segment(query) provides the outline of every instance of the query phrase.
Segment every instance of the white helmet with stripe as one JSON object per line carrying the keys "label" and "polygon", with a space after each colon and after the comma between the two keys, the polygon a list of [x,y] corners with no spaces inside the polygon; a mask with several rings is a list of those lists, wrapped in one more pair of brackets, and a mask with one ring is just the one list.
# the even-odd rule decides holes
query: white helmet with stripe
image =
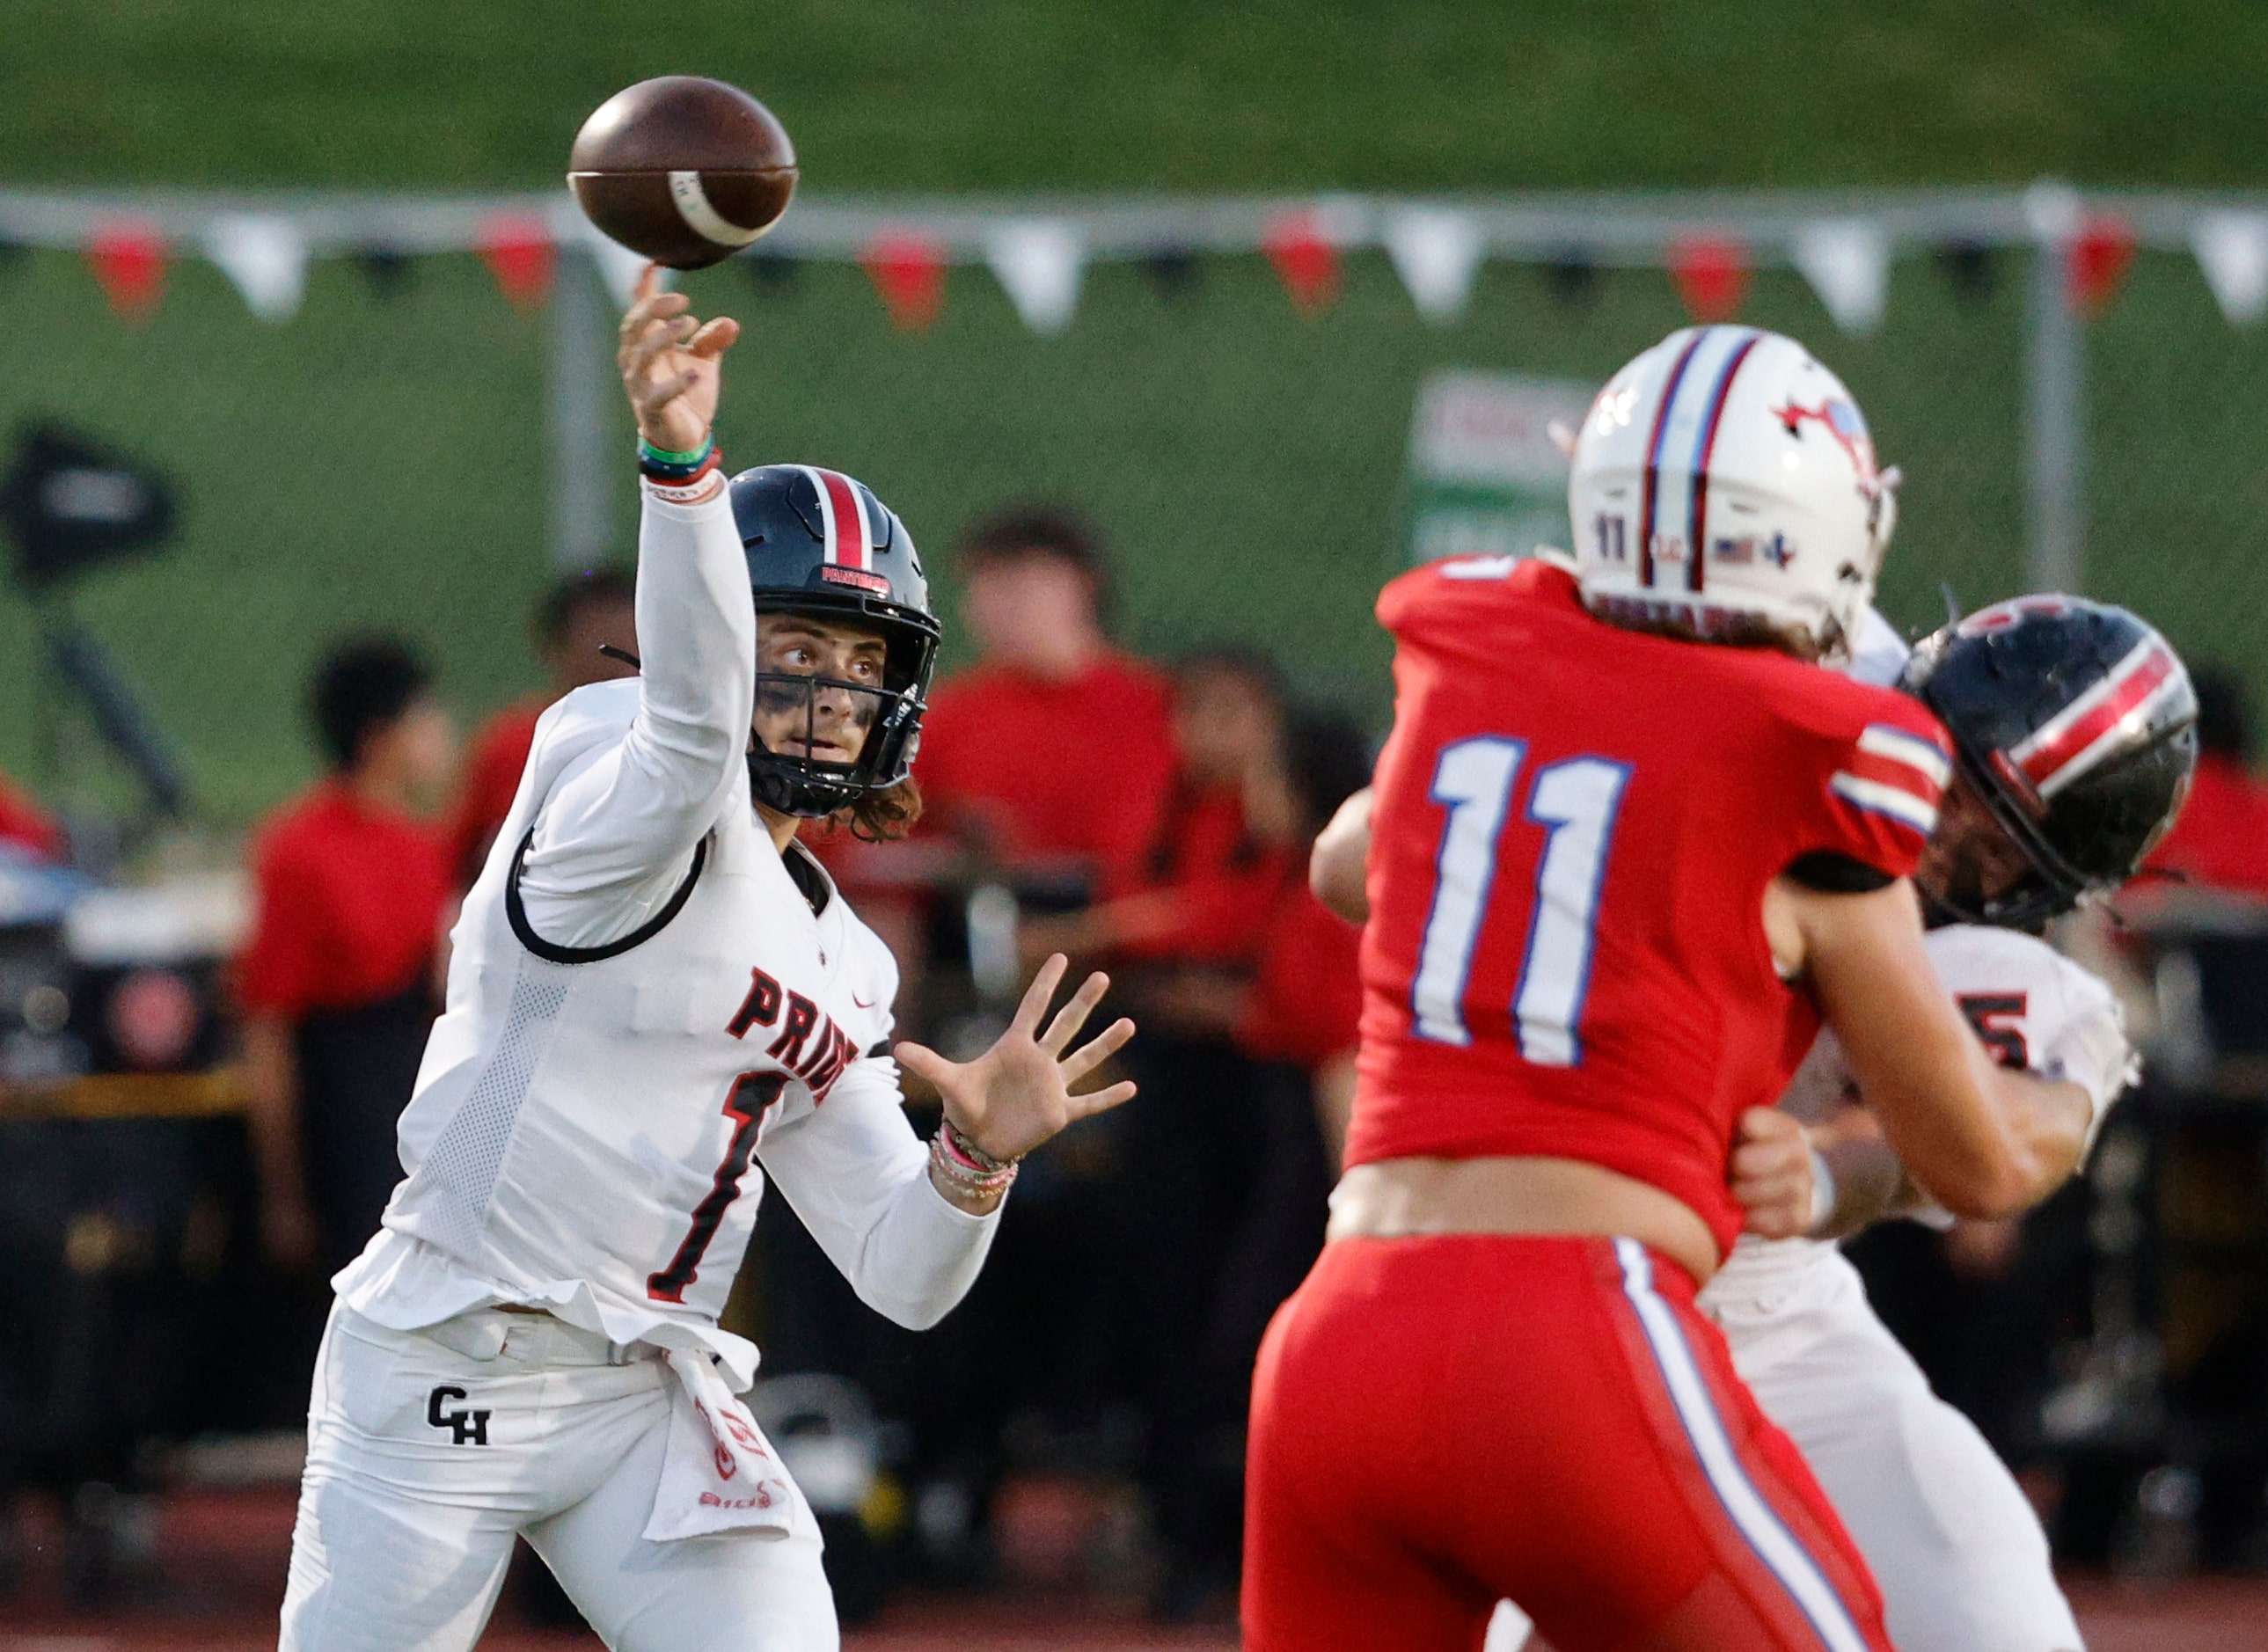
{"label": "white helmet with stripe", "polygon": [[1588,605],[1619,623],[1671,628],[1714,641],[1776,640],[1795,650],[1832,658],[1847,651],[1867,611],[1895,519],[1896,471],[1880,471],[1863,416],[1841,381],[1792,339],[1753,328],[1719,326],[1683,329],[1626,364],[1598,395],[1574,441],[1569,499],[1578,575]]}

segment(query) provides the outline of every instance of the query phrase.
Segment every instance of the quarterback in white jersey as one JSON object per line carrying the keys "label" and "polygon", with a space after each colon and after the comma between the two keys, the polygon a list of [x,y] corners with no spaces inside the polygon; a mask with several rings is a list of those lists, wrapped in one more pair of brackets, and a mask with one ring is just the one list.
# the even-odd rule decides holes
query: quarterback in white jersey
{"label": "quarterback in white jersey", "polygon": [[619,361],[641,434],[640,677],[578,689],[544,715],[512,808],[455,929],[446,1001],[399,1131],[403,1180],[367,1251],[343,1272],[318,1365],[281,1642],[284,1649],[470,1648],[489,1617],[516,1536],[526,1535],[608,1647],[638,1652],[822,1652],[838,1643],[814,1516],[743,1405],[757,1352],[717,1324],[769,1176],[865,1303],[904,1325],[927,1327],[955,1305],[981,1268],[1017,1159],[1074,1120],[1130,1096],[1124,1083],[1081,1096],[1073,1088],[1132,1033],[1123,1020],[1076,1051],[1069,1046],[1108,984],[1095,975],[1042,1028],[1064,961],[1051,958],[998,1043],[966,1065],[904,1043],[894,1054],[939,1090],[946,1122],[925,1149],[904,1117],[890,1045],[895,964],[794,837],[799,819],[836,814],[880,833],[911,819],[909,770],[939,634],[910,536],[868,488],[831,470],[774,465],[725,481],[710,430],[732,320],[697,324],[649,272],[623,324]]}
{"label": "quarterback in white jersey", "polygon": [[[1933,966],[1999,1061],[2084,1093],[2066,1142],[2039,1143],[2053,1174],[2036,1189],[2043,1199],[2074,1169],[2134,1066],[2114,996],[2102,981],[2024,930],[2129,877],[2177,812],[2194,760],[2194,698],[2179,660],[2157,634],[2123,609],[2047,596],[1995,606],[1928,639],[1911,664],[1894,631],[1872,613],[1845,669],[1881,683],[1903,680],[1946,723],[1960,760],[1929,854],[1915,876],[1938,921],[1926,941]],[[1768,1416],[1800,1447],[1878,1579],[1893,1641],[1907,1652],[2076,1652],[2082,1645],[2036,1517],[2010,1473],[1968,1419],[1943,1402],[1874,1312],[1835,1240],[1880,1217],[1937,1214],[1871,1127],[1833,1037],[1823,1033],[1778,1106],[1749,1114],[1732,1171],[1752,1226],[1697,1299],[1724,1332],[1737,1369]],[[1359,793],[1315,846],[1315,892],[1350,919],[1362,917],[1366,795]],[[1526,1617],[1505,1602],[1490,1626],[1485,1652],[1513,1652],[1528,1638]]]}

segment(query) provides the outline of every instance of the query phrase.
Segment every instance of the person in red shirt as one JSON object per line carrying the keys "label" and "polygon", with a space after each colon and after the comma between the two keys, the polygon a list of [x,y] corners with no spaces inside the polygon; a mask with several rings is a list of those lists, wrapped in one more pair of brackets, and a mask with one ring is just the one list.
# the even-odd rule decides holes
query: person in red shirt
{"label": "person in red shirt", "polygon": [[538,720],[549,705],[578,686],[632,674],[637,650],[633,579],[620,569],[604,567],[568,576],[549,589],[530,620],[531,639],[548,677],[547,689],[498,711],[476,732],[470,745],[459,800],[450,828],[452,862],[460,888],[475,878],[498,827],[508,813],[532,746]]}
{"label": "person in red shirt", "polygon": [[252,934],[234,972],[242,1018],[250,1128],[262,1189],[262,1238],[272,1259],[290,1269],[342,1267],[371,1237],[400,1173],[395,1154],[395,1123],[410,1094],[432,1017],[436,963],[452,892],[446,836],[416,812],[443,793],[454,765],[454,740],[446,713],[430,697],[428,669],[406,644],[380,638],[342,645],[321,663],[312,683],[312,712],[331,773],[261,824],[252,849],[256,910]]}
{"label": "person in red shirt", "polygon": [[1368,1647],[1469,1652],[1499,1598],[1518,1599],[1561,1652],[1888,1651],[1879,1597],[1857,1551],[1795,1450],[1764,1417],[1693,1299],[1745,1221],[1727,1176],[1735,1134],[1774,1101],[1825,1017],[1904,1164],[1957,1215],[2000,1215],[2039,1196],[2079,1161],[2092,1107],[2083,1090],[1999,1070],[1932,974],[1911,883],[1952,763],[1944,734],[1926,708],[1813,664],[1857,634],[1888,535],[1895,498],[1845,389],[1792,340],[1727,326],[1683,330],[1634,360],[1602,390],[1574,444],[1570,497],[1577,553],[1453,559],[1403,575],[1381,595],[1378,618],[1395,640],[1395,717],[1373,787],[1359,1088],[1322,1256],[1269,1328],[1255,1382],[1248,1475],[1244,1634],[1252,1652]]}
{"label": "person in red shirt", "polygon": [[976,841],[1012,870],[1053,870],[1087,887],[1125,873],[1149,846],[1174,761],[1168,721],[1169,687],[1160,672],[1115,648],[1103,629],[1108,581],[1103,555],[1086,525],[1065,512],[1018,506],[979,523],[960,548],[963,617],[979,648],[978,663],[939,685],[931,697],[917,769],[932,829],[944,827]]}
{"label": "person in red shirt", "polygon": [[2242,679],[2224,670],[2205,666],[2191,674],[2200,709],[2198,727],[2199,754],[2191,793],[2169,833],[2148,858],[2146,868],[2176,874],[2200,889],[2268,899],[2268,786],[2250,771],[2255,745]]}
{"label": "person in red shirt", "polygon": [[1301,889],[1308,830],[1292,763],[1285,686],[1270,661],[1249,650],[1223,648],[1190,656],[1175,671],[1171,725],[1178,760],[1147,848],[1111,882],[1112,897],[1078,914],[1026,920],[1018,936],[1028,956],[1057,949],[1107,962],[1126,1007],[1145,1031],[1122,1058],[1139,1092],[1114,1119],[1121,1173],[1109,1190],[1112,1218],[1103,1237],[1116,1271],[1111,1296],[1127,1333],[1151,1444],[1142,1472],[1167,1565],[1152,1605],[1169,1620],[1197,1616],[1233,1590],[1241,1538],[1241,1435],[1253,1356],[1269,1315],[1302,1275],[1320,1240],[1329,1178],[1304,1072],[1250,1056],[1237,1038],[1285,908]]}

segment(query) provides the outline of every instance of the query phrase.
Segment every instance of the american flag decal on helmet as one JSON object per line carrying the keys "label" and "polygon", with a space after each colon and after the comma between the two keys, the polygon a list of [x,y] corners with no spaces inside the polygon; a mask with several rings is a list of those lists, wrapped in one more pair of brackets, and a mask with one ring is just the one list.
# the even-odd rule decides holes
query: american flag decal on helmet
{"label": "american flag decal on helmet", "polygon": [[2007,753],[2007,761],[2043,800],[2051,799],[2115,753],[2122,738],[2145,726],[2159,702],[2182,692],[2183,673],[2170,649],[2153,634],[2139,642],[2101,679]]}
{"label": "american flag decal on helmet", "polygon": [[816,491],[822,521],[825,562],[852,569],[866,569],[872,567],[873,537],[858,484],[838,472],[811,466],[798,466],[811,479]]}
{"label": "american flag decal on helmet", "polygon": [[1889,819],[1927,838],[1936,826],[1939,798],[1951,775],[1950,758],[1943,747],[1926,737],[1892,724],[1867,724],[1842,767],[1830,777],[1827,788],[1834,795],[1862,811]]}
{"label": "american flag decal on helmet", "polygon": [[1638,527],[1640,582],[1652,588],[1656,579],[1655,559],[1685,561],[1685,588],[1695,592],[1704,589],[1704,542],[1706,526],[1709,466],[1734,378],[1764,335],[1753,328],[1720,326],[1696,328],[1672,368],[1649,435]]}

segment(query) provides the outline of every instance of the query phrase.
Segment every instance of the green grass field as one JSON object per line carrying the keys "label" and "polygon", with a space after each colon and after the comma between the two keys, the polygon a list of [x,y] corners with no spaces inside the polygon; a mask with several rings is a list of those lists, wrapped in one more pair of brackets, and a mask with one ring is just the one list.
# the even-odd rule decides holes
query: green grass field
{"label": "green grass field", "polygon": [[2262,181],[2268,81],[2268,9],[2217,0],[1909,1],[1861,8],[1801,0],[1667,0],[1621,6],[1571,0],[679,0],[665,7],[629,0],[6,0],[0,18],[0,176],[20,181],[486,187],[554,180],[580,117],[621,84],[657,72],[709,72],[745,84],[773,104],[799,141],[808,187],[819,189],[1626,187],[2014,181],[2052,172],[2086,182],[2216,186]]}

